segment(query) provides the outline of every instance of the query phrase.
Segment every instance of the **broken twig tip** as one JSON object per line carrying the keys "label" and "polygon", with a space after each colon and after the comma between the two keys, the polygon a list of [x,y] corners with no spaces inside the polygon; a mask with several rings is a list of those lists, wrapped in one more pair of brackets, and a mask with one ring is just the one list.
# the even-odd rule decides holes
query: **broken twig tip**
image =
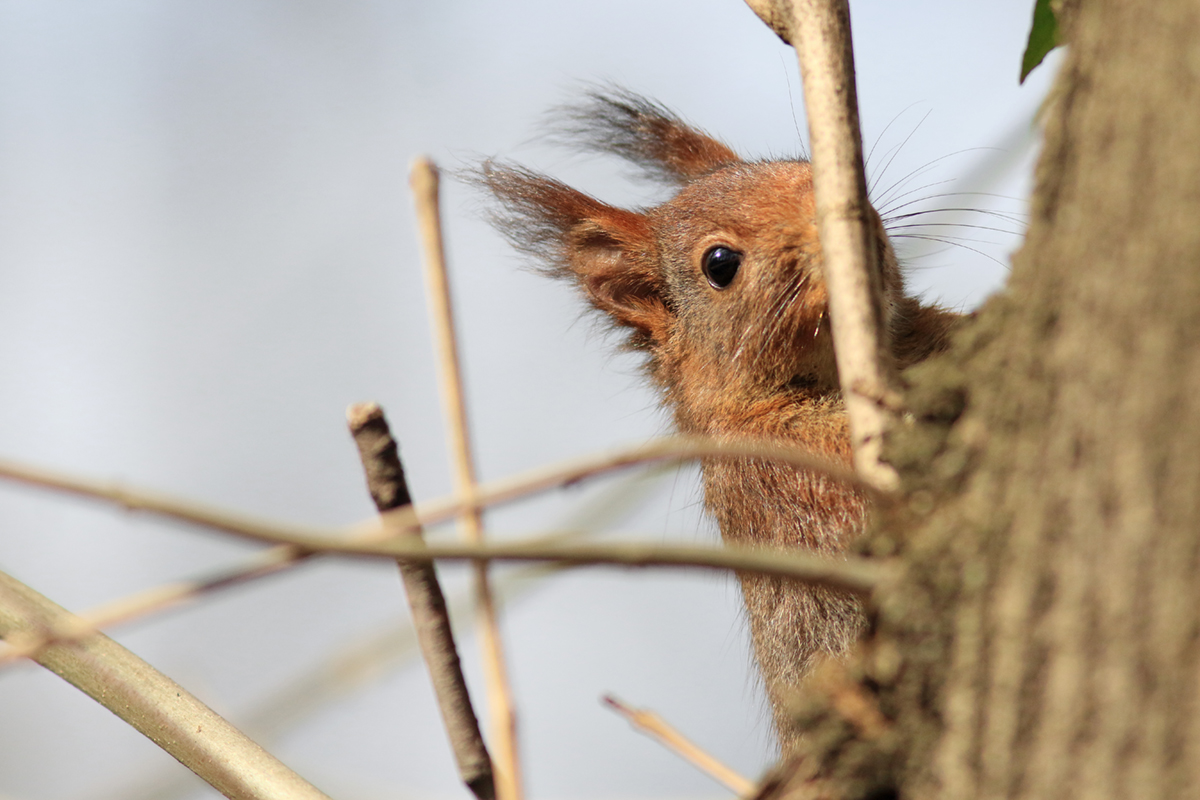
{"label": "broken twig tip", "polygon": [[374,402],[355,403],[347,408],[346,415],[348,423],[352,431],[357,430],[372,422],[383,418],[383,412],[380,406]]}
{"label": "broken twig tip", "polygon": [[624,705],[621,701],[611,694],[606,694],[601,697],[601,703],[620,713],[624,714],[628,712],[628,707]]}
{"label": "broken twig tip", "polygon": [[415,191],[422,192],[428,192],[431,185],[435,191],[439,178],[439,170],[435,163],[428,156],[418,156],[410,164],[410,184]]}
{"label": "broken twig tip", "polygon": [[[421,650],[430,674],[435,694],[462,779],[478,800],[494,800],[494,783],[492,765],[470,698],[450,624],[446,602],[432,563],[401,562],[399,568]],[[411,498],[396,444],[380,407],[374,403],[361,403],[350,406],[347,416],[355,442],[359,449],[369,491],[380,513],[409,505]],[[421,532],[417,528],[407,535],[420,541]]]}

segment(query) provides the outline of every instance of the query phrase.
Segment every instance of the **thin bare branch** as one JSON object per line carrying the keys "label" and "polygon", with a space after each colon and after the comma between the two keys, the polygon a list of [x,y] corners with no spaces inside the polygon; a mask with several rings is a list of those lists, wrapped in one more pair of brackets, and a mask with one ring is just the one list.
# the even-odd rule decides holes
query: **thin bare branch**
{"label": "thin bare branch", "polygon": [[[787,549],[762,549],[730,546],[718,547],[661,544],[649,542],[599,543],[575,543],[547,541],[551,536],[566,535],[561,533],[544,533],[525,541],[499,541],[480,544],[454,543],[439,544],[414,542],[404,539],[370,542],[336,539],[296,539],[297,546],[328,555],[393,558],[424,562],[435,560],[541,562],[575,566],[606,565],[640,568],[665,567],[690,567],[761,574],[791,579],[861,595],[868,595],[892,574],[893,568],[888,563],[862,558],[831,559]],[[285,541],[249,533],[246,538],[274,542]]]}
{"label": "thin bare branch", "polygon": [[[481,485],[474,494],[473,503],[478,508],[506,503],[535,493],[573,484],[581,480],[642,464],[685,461],[704,458],[754,457],[777,462],[825,475],[846,485],[861,490],[878,500],[885,497],[844,467],[800,447],[762,440],[744,439],[731,441],[705,437],[672,436],[626,446],[536,469],[508,478]],[[391,531],[398,532],[419,524],[431,524],[457,516],[469,503],[458,497],[447,497],[426,502],[414,509],[402,509],[383,515],[383,524]],[[364,535],[379,522],[372,520],[369,528],[359,528]],[[0,462],[0,475],[5,466]]]}
{"label": "thin bare branch", "polygon": [[[524,541],[430,544],[402,538],[383,541],[369,541],[311,537],[294,538],[257,531],[242,533],[243,538],[274,543],[287,542],[310,554],[399,559],[416,563],[428,563],[436,560],[538,562],[566,566],[604,565],[637,568],[661,568],[686,567],[761,574],[800,581],[865,596],[894,575],[894,568],[887,562],[858,558],[835,560],[791,550],[783,550],[660,544],[647,542],[605,543],[569,543],[560,539],[579,535],[572,531],[543,534]],[[94,627],[73,618],[22,637],[0,652],[0,664],[52,643],[83,638],[96,632]],[[148,605],[138,607],[138,615],[159,609]],[[127,599],[117,603],[133,606]],[[152,590],[145,595],[150,597],[159,590]]]}
{"label": "thin bare branch", "polygon": [[198,579],[177,582],[157,587],[112,601],[80,614],[52,620],[41,633],[30,632],[10,640],[7,648],[0,652],[0,666],[22,658],[32,658],[44,648],[55,643],[81,639],[102,629],[193,601],[203,595],[273,574],[302,562],[313,554],[289,545],[278,545],[256,555],[239,566]]}
{"label": "thin bare branch", "polygon": [[[38,654],[37,661],[93,698],[161,747],[227,797],[242,800],[328,800],[327,796],[309,784],[174,682],[107,637],[96,635],[83,642],[48,647]],[[7,638],[40,630],[70,613],[10,576],[0,572],[0,636]]]}
{"label": "thin bare branch", "polygon": [[115,504],[129,511],[141,511],[211,529],[267,541],[307,538],[317,539],[353,536],[381,538],[455,517],[465,508],[482,508],[514,501],[535,493],[575,483],[583,479],[644,464],[722,457],[757,457],[824,474],[863,491],[874,492],[844,468],[798,447],[748,440],[728,442],[702,437],[665,437],[563,462],[482,485],[470,501],[453,496],[422,503],[417,509],[401,508],[370,520],[344,529],[314,528],[270,521],[162,493],[0,459],[0,478]]}
{"label": "thin bare branch", "polygon": [[612,695],[605,695],[603,702],[623,717],[637,730],[652,738],[719,782],[741,797],[748,797],[754,793],[756,787],[754,783],[730,768],[705,751],[670,725],[657,714],[648,710],[632,708]]}
{"label": "thin bare branch", "polygon": [[[760,572],[819,583],[852,592],[870,593],[886,569],[873,562],[809,560],[791,553],[773,555],[724,549],[632,546],[592,545],[582,550],[536,541],[477,547],[457,545],[427,545],[419,549],[389,539],[425,521],[437,521],[457,515],[466,504],[454,497],[433,502],[416,514],[406,509],[388,512],[385,526],[374,520],[345,529],[321,529],[271,522],[175,497],[17,463],[0,461],[0,477],[107,502],[261,542],[281,545],[255,557],[242,566],[193,580],[156,588],[105,605],[42,632],[0,652],[0,663],[33,653],[52,641],[81,638],[99,627],[125,621],[193,599],[205,593],[276,572],[316,553],[416,559],[481,559],[539,561],[576,565],[589,563],[634,566],[690,566]],[[797,449],[753,442],[720,443],[712,440],[668,438],[567,462],[481,487],[473,503],[479,506],[501,503],[612,470],[645,463],[675,461],[701,457],[761,457],[822,471],[856,485],[857,481],[840,469]]]}
{"label": "thin bare branch", "polygon": [[[422,523],[449,519],[471,506],[455,496],[432,501],[415,513],[410,506],[386,513],[383,525],[378,518],[346,529],[316,529],[267,521],[151,491],[82,477],[14,462],[0,461],[0,477],[44,489],[61,491],[263,542],[310,542],[320,551],[323,542],[343,543],[348,536],[367,544],[419,529]],[[565,462],[481,486],[473,501],[476,508],[499,504],[618,469],[650,463],[667,463],[705,457],[761,457],[824,473],[867,492],[873,491],[844,469],[794,447],[751,441],[725,443],[713,439],[670,437]],[[0,652],[0,665],[31,656],[50,643],[83,638],[96,630],[190,602],[210,592],[287,569],[314,553],[292,544],[284,544],[253,557],[243,565],[191,580],[158,587],[107,603],[14,642]]]}
{"label": "thin bare branch", "polygon": [[856,468],[866,481],[882,491],[895,490],[899,478],[891,465],[881,460],[883,432],[893,423],[892,403],[876,403],[872,398],[900,397],[900,388],[886,338],[876,217],[868,204],[864,173],[848,0],[748,0],[748,4],[769,26],[797,48],[809,126],[818,231],[822,246],[836,359],[849,422]]}
{"label": "thin bare branch", "polygon": [[[256,530],[268,537],[278,534],[286,536],[301,533],[318,537],[337,532],[331,530],[273,522],[159,492],[126,486],[117,482],[98,480],[17,462],[0,460],[0,478],[33,486],[111,503],[129,511],[140,511],[214,530],[245,536]],[[371,520],[367,525],[378,526],[377,520]]]}
{"label": "thin bare branch", "polygon": [[[44,633],[22,636],[0,651],[0,666],[25,658],[30,658],[43,648],[54,643],[81,639],[102,629],[168,610],[199,599],[204,595],[279,572],[298,565],[314,554],[289,545],[278,545],[248,559],[240,565],[217,571],[206,576],[156,587],[117,599],[84,612],[54,621]],[[643,483],[641,476],[635,476],[636,482],[629,480],[606,491],[593,507],[573,516],[566,533],[550,541],[577,537],[580,529],[591,530],[628,505],[637,493],[637,485]]]}
{"label": "thin bare branch", "polygon": [[[430,159],[420,158],[413,163],[411,181],[423,246],[426,278],[439,358],[439,375],[449,430],[457,493],[467,503],[460,515],[460,526],[469,542],[481,543],[484,537],[481,506],[472,503],[478,489],[467,417],[440,218],[437,169]],[[517,722],[494,600],[490,587],[486,562],[477,562],[474,567],[485,678],[494,743],[496,788],[500,800],[521,800],[523,795],[517,737]]]}
{"label": "thin bare branch", "polygon": [[[445,599],[433,563],[401,561],[399,566],[418,639],[462,780],[478,800],[493,800],[495,793],[492,765],[470,698],[452,631]],[[411,504],[411,498],[396,444],[380,407],[373,403],[354,405],[348,411],[348,422],[366,473],[369,491],[380,513]],[[419,530],[409,534],[409,541],[423,541]]]}
{"label": "thin bare branch", "polygon": [[[292,539],[285,534],[227,531],[246,539],[276,543],[289,540],[296,544],[273,548],[262,555],[264,559],[288,546],[312,554],[398,559],[424,564],[436,560],[537,562],[562,566],[608,565],[635,568],[694,568],[762,574],[800,581],[864,596],[869,595],[883,582],[894,578],[895,569],[890,563],[858,558],[835,560],[789,550],[754,549],[728,546],[722,548],[635,542],[612,544],[589,543],[571,544],[561,539],[578,536],[580,532],[566,531],[544,534],[528,540],[472,544],[427,544],[400,539],[369,541],[304,536]],[[25,657],[32,657],[50,645],[84,638],[97,633],[96,619],[107,625],[129,620],[168,607],[153,601],[159,595],[175,593],[171,586],[116,601],[84,616],[50,621],[37,631],[20,634],[0,651],[0,665]],[[257,559],[248,566],[221,574],[248,579],[256,575]],[[126,612],[111,622],[104,620],[100,609],[123,606]],[[193,585],[200,586],[218,581],[198,580]],[[196,593],[172,603],[195,599]],[[233,585],[232,581],[222,578],[221,586]]]}

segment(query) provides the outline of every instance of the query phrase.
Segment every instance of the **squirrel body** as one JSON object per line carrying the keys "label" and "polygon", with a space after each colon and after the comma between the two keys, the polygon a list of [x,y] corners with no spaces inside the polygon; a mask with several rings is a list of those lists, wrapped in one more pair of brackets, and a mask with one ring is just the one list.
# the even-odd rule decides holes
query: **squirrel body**
{"label": "squirrel body", "polygon": [[[850,437],[837,379],[809,163],[802,160],[747,162],[720,141],[692,127],[661,106],[626,91],[593,91],[584,103],[566,110],[559,134],[578,148],[622,156],[652,179],[679,188],[667,202],[641,211],[610,206],[551,178],[514,166],[484,163],[478,179],[499,201],[496,223],[516,247],[540,260],[549,274],[578,285],[587,301],[627,335],[626,346],[645,355],[645,369],[681,432],[735,439],[754,437],[801,445],[833,460],[850,465]],[[861,493],[830,478],[757,459],[705,459],[702,464],[705,506],[717,521],[725,542],[801,549],[836,558],[863,529],[868,507]],[[739,575],[755,652],[785,750],[801,735],[788,712],[789,698],[821,656],[845,657],[865,623],[857,601],[838,592],[756,575]],[[903,368],[943,348],[957,315],[905,295],[901,272],[878,215],[871,211],[878,233],[885,318],[896,363]]]}

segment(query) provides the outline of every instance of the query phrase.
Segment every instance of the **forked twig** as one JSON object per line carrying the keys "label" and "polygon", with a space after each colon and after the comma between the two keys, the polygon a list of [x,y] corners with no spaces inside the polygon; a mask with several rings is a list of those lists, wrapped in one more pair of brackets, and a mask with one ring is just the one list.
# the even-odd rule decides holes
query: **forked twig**
{"label": "forked twig", "polygon": [[[225,796],[239,800],[329,800],[326,795],[298,776],[176,683],[107,637],[96,635],[83,642],[46,648],[36,656],[39,663],[77,687],[157,744]],[[0,636],[6,638],[43,627],[70,614],[66,610],[10,576],[0,572]]]}
{"label": "forked twig", "polygon": [[[388,546],[387,540],[418,528],[423,523],[451,518],[470,505],[455,497],[432,501],[414,513],[409,507],[385,513],[383,525],[378,519],[341,529],[321,529],[276,523],[154,492],[13,462],[0,461],[0,477],[45,489],[61,491],[169,518],[244,538],[278,545],[238,566],[196,579],[153,588],[103,605],[27,635],[0,651],[0,665],[34,654],[50,643],[84,638],[100,628],[124,622],[192,600],[204,594],[290,568],[316,553],[386,557],[413,557],[403,544]],[[565,564],[609,563],[631,566],[693,566],[768,572],[859,593],[870,592],[887,569],[875,563],[851,561],[835,562],[806,556],[797,562],[791,556],[696,548],[634,546],[633,554],[626,548],[602,545],[566,551],[552,543],[530,541],[477,549],[450,545],[427,546],[420,554],[436,558],[550,561]],[[701,457],[760,457],[816,471],[869,492],[846,470],[794,447],[758,442],[721,442],[709,439],[670,437],[564,462],[482,486],[471,502],[478,508],[506,502],[615,470],[648,463],[679,461]]]}
{"label": "forked twig", "polygon": [[762,21],[786,43],[790,45],[794,44],[792,32],[793,25],[790,4],[782,0],[745,0],[746,3]]}
{"label": "forked twig", "polygon": [[[548,533],[526,540],[480,543],[425,544],[401,538],[368,542],[331,538],[303,537],[293,538],[281,533],[241,532],[243,538],[274,543],[287,542],[306,553],[396,559],[427,564],[435,560],[537,562],[567,566],[606,565],[633,568],[685,567],[759,574],[804,582],[862,596],[869,595],[885,582],[894,578],[896,567],[890,563],[861,558],[831,559],[791,550],[757,549],[732,546],[716,547],[630,542],[616,544],[590,543],[570,544],[552,539],[575,532]],[[83,638],[97,632],[93,626],[60,621],[56,627],[45,626],[37,635],[0,651],[0,666],[19,657],[29,657],[50,644]],[[132,610],[116,621],[125,621],[163,608],[159,604],[143,602],[159,593],[157,589],[134,596],[138,602],[116,601]],[[94,612],[87,615],[89,619],[100,616]]]}
{"label": "forked twig", "polygon": [[[428,544],[401,539],[378,542],[359,542],[335,539],[296,539],[297,547],[315,554],[396,559],[422,563],[438,560],[459,561],[496,561],[542,563],[566,566],[604,565],[634,568],[660,568],[683,567],[751,573],[793,580],[862,596],[868,595],[895,576],[896,567],[892,563],[860,558],[831,559],[787,549],[765,549],[731,546],[718,547],[640,542],[606,543],[573,543],[554,540],[576,532],[542,533],[525,541],[507,540],[476,545],[464,543]],[[71,627],[70,631],[62,631],[60,641],[87,636],[95,630]],[[245,538],[264,541],[260,534],[247,534]],[[8,652],[0,653],[0,662],[8,660]],[[277,542],[280,538],[273,535],[268,541]]]}
{"label": "forked twig", "polygon": [[[492,766],[470,698],[450,624],[446,603],[433,563],[400,561],[399,566],[420,647],[429,672],[439,707],[463,782],[479,800],[493,800],[495,796]],[[379,405],[367,403],[352,406],[347,413],[349,426],[362,460],[370,494],[380,513],[411,504],[411,498],[397,447]],[[410,535],[410,541],[422,541],[418,530]]]}
{"label": "forked twig", "polygon": [[[24,658],[30,658],[42,648],[54,643],[82,639],[105,628],[124,623],[195,601],[204,595],[295,567],[317,553],[300,549],[292,545],[276,545],[248,559],[238,566],[216,571],[206,576],[172,583],[131,594],[49,624],[44,632],[37,634],[26,634],[8,642],[8,646],[0,652],[0,666]],[[89,493],[81,489],[92,482],[26,467],[16,467],[16,474],[5,474],[5,469],[13,470],[14,465],[0,464],[0,476],[22,480],[24,470],[31,470],[28,482],[40,488],[57,488],[98,499],[112,499],[105,495]],[[166,508],[157,508],[158,513],[170,515]],[[61,487],[50,478],[63,481]],[[605,509],[610,510],[615,506],[610,502]],[[629,492],[622,490],[622,497],[627,497]],[[133,497],[141,493],[133,490]]]}
{"label": "forked twig", "polygon": [[840,0],[747,0],[748,5],[777,33],[797,49],[808,119],[818,231],[822,246],[836,360],[850,428],[856,468],[866,481],[881,490],[895,490],[900,482],[894,467],[881,460],[883,435],[895,419],[887,404],[875,403],[871,398],[899,398],[900,387],[888,346],[884,324],[883,291],[876,234],[876,217],[867,202],[848,1]]}
{"label": "forked twig", "polygon": [[749,797],[756,788],[754,783],[719,761],[683,735],[654,712],[630,707],[612,695],[602,697],[603,702],[627,720],[634,728],[651,737],[724,785],[741,797]]}
{"label": "forked twig", "polygon": [[[477,484],[463,389],[440,217],[437,169],[429,159],[420,158],[413,163],[411,179],[424,254],[425,270],[439,358],[439,375],[450,434],[457,493],[468,502],[474,499]],[[522,791],[514,702],[507,671],[494,600],[490,589],[486,562],[477,562],[474,567],[485,675],[494,743],[496,789],[500,800],[522,800]],[[469,542],[478,544],[483,542],[482,512],[478,506],[470,505],[459,516],[460,526]]]}
{"label": "forked twig", "polygon": [[718,457],[755,457],[786,464],[825,475],[854,488],[873,492],[848,470],[798,447],[757,441],[724,442],[713,438],[672,436],[573,459],[482,485],[469,501],[453,495],[424,503],[417,509],[401,508],[368,521],[340,529],[322,528],[279,523],[166,494],[108,481],[93,479],[28,464],[0,459],[0,478],[111,503],[130,511],[141,511],[219,531],[270,541],[304,538],[373,537],[377,539],[455,517],[466,508],[481,508],[510,502],[538,492],[569,485],[589,477],[644,464]]}

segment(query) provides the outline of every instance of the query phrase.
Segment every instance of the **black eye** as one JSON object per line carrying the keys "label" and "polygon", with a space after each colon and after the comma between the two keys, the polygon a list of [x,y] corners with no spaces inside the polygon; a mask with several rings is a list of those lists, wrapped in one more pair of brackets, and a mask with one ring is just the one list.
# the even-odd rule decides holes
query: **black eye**
{"label": "black eye", "polygon": [[702,259],[702,265],[703,271],[710,285],[719,290],[728,287],[736,275],[743,257],[741,253],[724,246],[716,246],[706,251]]}

